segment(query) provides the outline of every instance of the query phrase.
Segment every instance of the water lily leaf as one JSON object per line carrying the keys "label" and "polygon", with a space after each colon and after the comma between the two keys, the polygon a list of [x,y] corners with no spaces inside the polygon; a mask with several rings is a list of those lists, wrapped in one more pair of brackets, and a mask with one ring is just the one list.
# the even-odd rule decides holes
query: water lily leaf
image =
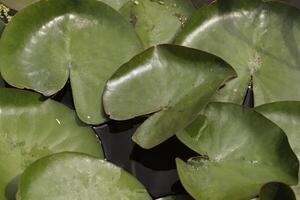
{"label": "water lily leaf", "polygon": [[201,8],[187,24],[183,31],[178,37],[176,43],[186,46],[195,48],[209,52],[222,58],[234,67],[238,74],[238,78],[225,86],[216,97],[217,101],[233,102],[241,104],[245,95],[249,81],[253,77],[255,105],[260,105],[269,102],[284,100],[300,100],[300,89],[295,83],[300,81],[300,13],[298,9],[279,2],[264,2],[261,0],[248,0],[244,1],[236,0],[222,0]]}
{"label": "water lily leaf", "polygon": [[78,199],[95,200],[118,200],[122,199],[139,200],[149,200],[151,199],[146,190],[135,178],[124,170],[104,160],[100,160],[83,154],[73,153],[62,153],[40,159],[27,168],[21,177],[20,188],[18,194],[18,198],[24,200],[57,199],[72,200]]}
{"label": "water lily leaf", "polygon": [[292,189],[287,185],[280,183],[268,183],[262,187],[259,198],[256,199],[263,200],[296,200],[295,194],[294,193]]}
{"label": "water lily leaf", "polygon": [[192,158],[186,163],[179,159],[176,161],[180,179],[187,191],[196,199],[232,200],[251,199],[258,195],[261,187],[265,184],[271,182],[281,182],[289,185],[293,185],[297,184],[298,178],[298,159],[291,149],[286,136],[280,128],[270,121],[252,109],[229,103],[210,103],[197,120],[196,120],[183,131],[177,134],[178,138],[189,147],[200,154],[202,156]]}
{"label": "water lily leaf", "polygon": [[76,117],[76,113],[63,105],[52,100],[42,101],[40,95],[30,92],[14,89],[8,89],[2,88],[0,91],[0,200],[14,200],[18,182],[18,177],[29,164],[40,158],[57,152],[72,151],[80,152],[101,158],[103,158],[101,146],[92,129],[81,123]]}
{"label": "water lily leaf", "polygon": [[[0,0],[0,2],[6,5],[11,8],[16,10],[20,10],[29,5],[38,1],[40,0]],[[97,1],[101,1],[109,5],[115,9],[117,10],[120,9],[123,4],[129,0],[99,0]]]}
{"label": "water lily leaf", "polygon": [[62,89],[70,76],[72,90],[76,111],[81,120],[90,124],[99,124],[105,122],[106,118],[102,110],[102,102],[101,98],[105,83],[117,68],[127,61],[141,50],[141,45],[137,36],[134,31],[118,12],[101,2],[94,0],[80,0],[76,1],[68,0],[49,0],[45,1],[40,1],[27,7],[18,13],[12,20],[4,32],[0,44],[0,65],[2,76],[9,84],[19,88],[26,88],[35,90],[47,96],[51,95]]}
{"label": "water lily leaf", "polygon": [[[276,102],[268,104],[263,105],[256,108],[256,110],[275,123],[284,130],[288,137],[291,146],[298,158],[299,160],[300,158],[300,135],[299,131],[300,127],[300,102],[295,101],[292,101],[288,102]],[[297,199],[300,198],[300,185],[299,185],[292,187],[297,197]]]}
{"label": "water lily leaf", "polygon": [[124,120],[151,113],[155,113],[144,122],[137,130],[133,137],[134,141],[144,148],[151,148],[159,144],[175,134],[179,130],[185,127],[190,121],[196,117],[198,113],[208,102],[219,86],[227,80],[235,76],[234,70],[226,63],[217,57],[200,51],[184,47],[171,45],[161,45],[147,50],[133,58],[130,62],[122,66],[107,83],[103,98],[104,106],[106,112],[112,119],[119,120]]}
{"label": "water lily leaf", "polygon": [[[2,32],[5,27],[4,23],[0,20],[0,38],[2,33]],[[0,88],[5,86],[4,82],[0,74]]]}
{"label": "water lily leaf", "polygon": [[177,32],[181,30],[184,25],[185,21],[194,13],[194,8],[190,1],[184,0],[131,0],[126,3],[119,11],[134,27],[136,31],[140,37],[145,46],[148,47],[160,44],[172,42]]}

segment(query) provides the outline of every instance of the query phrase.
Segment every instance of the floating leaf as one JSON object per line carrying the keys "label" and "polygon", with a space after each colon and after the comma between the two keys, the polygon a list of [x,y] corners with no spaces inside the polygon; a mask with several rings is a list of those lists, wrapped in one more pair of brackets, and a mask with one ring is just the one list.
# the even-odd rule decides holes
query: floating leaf
{"label": "floating leaf", "polygon": [[[3,31],[5,27],[4,23],[0,20],[0,36],[1,38],[2,31]],[[5,86],[4,82],[0,74],[0,88]]]}
{"label": "floating leaf", "polygon": [[33,200],[50,199],[73,200],[77,199],[94,200],[149,200],[151,199],[146,190],[133,176],[120,168],[106,161],[97,159],[83,154],[73,153],[62,153],[40,159],[27,168],[21,177],[20,186],[18,197],[21,200]]}
{"label": "floating leaf", "polygon": [[29,164],[40,158],[57,152],[72,151],[81,152],[101,158],[103,157],[101,146],[92,129],[82,124],[76,117],[75,113],[65,106],[52,100],[42,101],[40,95],[30,92],[14,89],[8,89],[2,88],[0,91],[0,200],[14,200],[18,182],[18,177]]}
{"label": "floating leaf", "polygon": [[193,18],[187,23],[185,28],[181,34],[177,37],[177,43],[186,46],[195,48],[209,52],[222,58],[234,67],[238,74],[238,78],[225,86],[216,97],[216,100],[233,102],[241,104],[245,95],[251,76],[253,76],[255,103],[257,105],[280,100],[300,100],[300,89],[296,83],[300,81],[300,13],[298,9],[278,2],[264,2],[261,0],[222,0],[201,8]]}
{"label": "floating leaf", "polygon": [[[29,5],[38,1],[40,0],[0,0],[0,2],[6,5],[11,8],[12,8],[16,10],[20,10]],[[123,4],[129,0],[99,0],[97,1],[101,1],[105,3],[118,10],[119,9],[120,9]]]}
{"label": "floating leaf", "polygon": [[131,0],[126,3],[120,10],[121,14],[133,25],[136,31],[142,40],[144,46],[148,47],[164,43],[168,43],[172,42],[176,34],[184,25],[187,19],[194,13],[194,9],[190,1],[184,0]]}
{"label": "floating leaf", "polygon": [[[268,104],[263,105],[256,108],[256,110],[275,123],[281,128],[284,130],[287,135],[292,148],[296,155],[297,155],[298,159],[300,159],[300,132],[299,134],[300,126],[300,102],[292,101],[288,102],[276,102]],[[299,197],[300,199],[300,185],[299,185],[292,187],[298,199]]]}
{"label": "floating leaf", "polygon": [[99,124],[105,122],[106,118],[102,110],[102,93],[106,82],[116,69],[141,50],[141,45],[134,31],[126,21],[113,9],[101,2],[94,0],[48,0],[46,1],[40,1],[25,8],[16,15],[4,32],[0,44],[0,65],[2,76],[9,84],[19,88],[26,88],[35,90],[47,96],[51,95],[62,89],[70,75],[70,79],[74,101],[77,113],[81,120],[90,124]]}
{"label": "floating leaf", "polygon": [[271,182],[280,182],[292,185],[297,184],[298,178],[298,160],[289,145],[287,137],[281,129],[273,123],[252,109],[233,104],[225,103],[210,103],[200,117],[190,125],[183,131],[177,134],[178,138],[189,147],[200,154],[202,156],[192,158],[186,163],[178,158],[177,165],[180,179],[187,191],[196,199],[206,200],[210,199],[219,200],[232,200],[251,199],[258,195],[260,188],[265,184]]}
{"label": "floating leaf", "polygon": [[122,66],[113,76],[108,82],[103,99],[105,111],[112,119],[119,120],[124,120],[147,114],[155,113],[140,126],[133,137],[134,141],[144,148],[151,148],[159,144],[175,134],[179,130],[185,127],[190,121],[196,117],[198,113],[208,102],[219,86],[227,80],[235,76],[234,70],[226,63],[217,57],[194,49],[172,45],[161,45],[147,50],[133,58],[130,62]]}

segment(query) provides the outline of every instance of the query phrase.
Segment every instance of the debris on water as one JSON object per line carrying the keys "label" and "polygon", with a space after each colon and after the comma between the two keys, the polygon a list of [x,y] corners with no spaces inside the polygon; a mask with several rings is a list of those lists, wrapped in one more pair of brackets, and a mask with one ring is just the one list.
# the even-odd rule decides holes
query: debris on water
{"label": "debris on water", "polygon": [[135,0],[132,2],[136,5],[140,4],[139,3],[139,1]]}
{"label": "debris on water", "polygon": [[165,5],[165,1],[163,0],[150,0],[151,2],[155,2],[161,5]]}
{"label": "debris on water", "polygon": [[175,13],[174,16],[177,17],[180,22],[182,27],[184,27],[186,22],[188,18],[185,16],[179,13]]}

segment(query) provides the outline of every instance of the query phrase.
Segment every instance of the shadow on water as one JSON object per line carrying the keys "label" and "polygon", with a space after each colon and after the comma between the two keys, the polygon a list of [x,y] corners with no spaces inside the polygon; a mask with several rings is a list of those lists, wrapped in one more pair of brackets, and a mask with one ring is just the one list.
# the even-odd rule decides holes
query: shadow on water
{"label": "shadow on water", "polygon": [[16,200],[16,195],[18,190],[18,186],[20,178],[20,175],[17,176],[9,182],[10,183],[6,186],[5,191],[5,196],[7,200]]}

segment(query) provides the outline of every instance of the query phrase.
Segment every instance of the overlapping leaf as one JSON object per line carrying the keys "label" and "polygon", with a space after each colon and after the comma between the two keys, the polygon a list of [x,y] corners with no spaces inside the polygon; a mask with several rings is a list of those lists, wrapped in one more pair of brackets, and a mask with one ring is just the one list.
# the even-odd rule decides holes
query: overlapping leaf
{"label": "overlapping leaf", "polygon": [[[0,19],[0,38],[2,33],[2,32],[5,26],[4,24]],[[0,88],[3,87],[4,87],[4,82],[0,74]]]}
{"label": "overlapping leaf", "polygon": [[194,9],[190,1],[186,0],[134,0],[136,1],[131,0],[126,3],[120,10],[122,14],[134,27],[139,36],[144,44],[144,46],[148,47],[160,44],[172,42],[177,32],[179,32],[184,25],[186,20],[194,13]]}
{"label": "overlapping leaf", "polygon": [[[256,110],[275,123],[284,130],[287,135],[292,148],[296,154],[299,160],[300,156],[300,131],[299,133],[300,127],[300,102],[294,102],[290,101],[292,102],[277,102],[263,105],[256,108]],[[298,199],[299,197],[300,199],[300,185],[299,185],[292,187]]]}
{"label": "overlapping leaf", "polygon": [[217,57],[200,51],[183,47],[171,45],[161,45],[149,49],[137,56],[128,63],[121,67],[108,82],[103,99],[105,111],[112,119],[120,120],[124,120],[151,113],[155,113],[139,127],[133,138],[139,145],[145,148],[151,148],[167,139],[186,126],[191,120],[195,118],[200,110],[207,104],[211,97],[220,86],[225,81],[235,76],[234,70],[226,63]]}
{"label": "overlapping leaf", "polygon": [[239,75],[237,79],[227,84],[215,98],[220,101],[226,101],[238,103],[242,103],[246,90],[248,84],[252,75],[254,84],[255,105],[281,100],[300,100],[300,89],[296,83],[300,81],[300,13],[298,9],[282,3],[258,0],[220,0],[208,6],[201,8],[195,16],[191,19],[177,39],[178,44],[203,50],[219,56],[232,65]]}
{"label": "overlapping leaf", "polygon": [[29,164],[38,159],[47,155],[58,152],[71,151],[81,152],[101,158],[103,158],[101,146],[92,129],[80,123],[74,112],[65,106],[61,104],[51,100],[42,101],[42,97],[34,93],[15,89],[6,89],[2,88],[0,91],[0,200],[14,200],[18,181],[18,177]]}
{"label": "overlapping leaf", "polygon": [[34,200],[49,199],[74,200],[76,199],[97,200],[150,200],[151,199],[146,190],[133,176],[120,168],[106,161],[97,159],[83,154],[73,153],[62,153],[43,158],[34,163],[26,169],[21,178],[18,196],[18,200]]}
{"label": "overlapping leaf", "polygon": [[[0,0],[0,2],[6,5],[11,8],[16,10],[20,10],[29,5],[38,1],[40,0]],[[120,9],[123,4],[129,0],[99,0],[97,1],[101,1],[109,5],[117,10]]]}
{"label": "overlapping leaf", "polygon": [[118,67],[127,61],[141,50],[141,45],[137,36],[134,31],[118,12],[103,3],[96,0],[80,0],[76,1],[68,0],[49,0],[45,1],[40,1],[25,8],[16,15],[5,30],[1,39],[0,46],[0,67],[3,78],[10,84],[19,88],[29,88],[48,96],[58,92],[65,84],[70,76],[74,102],[78,116],[85,122],[91,124],[97,124],[102,123],[106,120],[102,108],[102,103],[101,98],[105,83],[108,79]]}
{"label": "overlapping leaf", "polygon": [[297,184],[298,178],[298,159],[291,149],[286,136],[280,128],[270,121],[252,109],[246,108],[238,105],[226,103],[210,103],[202,114],[203,114],[183,131],[177,134],[178,138],[189,147],[202,155],[196,158],[192,158],[186,163],[178,158],[177,165],[180,179],[187,191],[196,199],[209,200],[207,199],[222,200],[232,200],[251,199],[258,195],[261,187],[265,184],[271,182],[280,182],[292,185]]}

